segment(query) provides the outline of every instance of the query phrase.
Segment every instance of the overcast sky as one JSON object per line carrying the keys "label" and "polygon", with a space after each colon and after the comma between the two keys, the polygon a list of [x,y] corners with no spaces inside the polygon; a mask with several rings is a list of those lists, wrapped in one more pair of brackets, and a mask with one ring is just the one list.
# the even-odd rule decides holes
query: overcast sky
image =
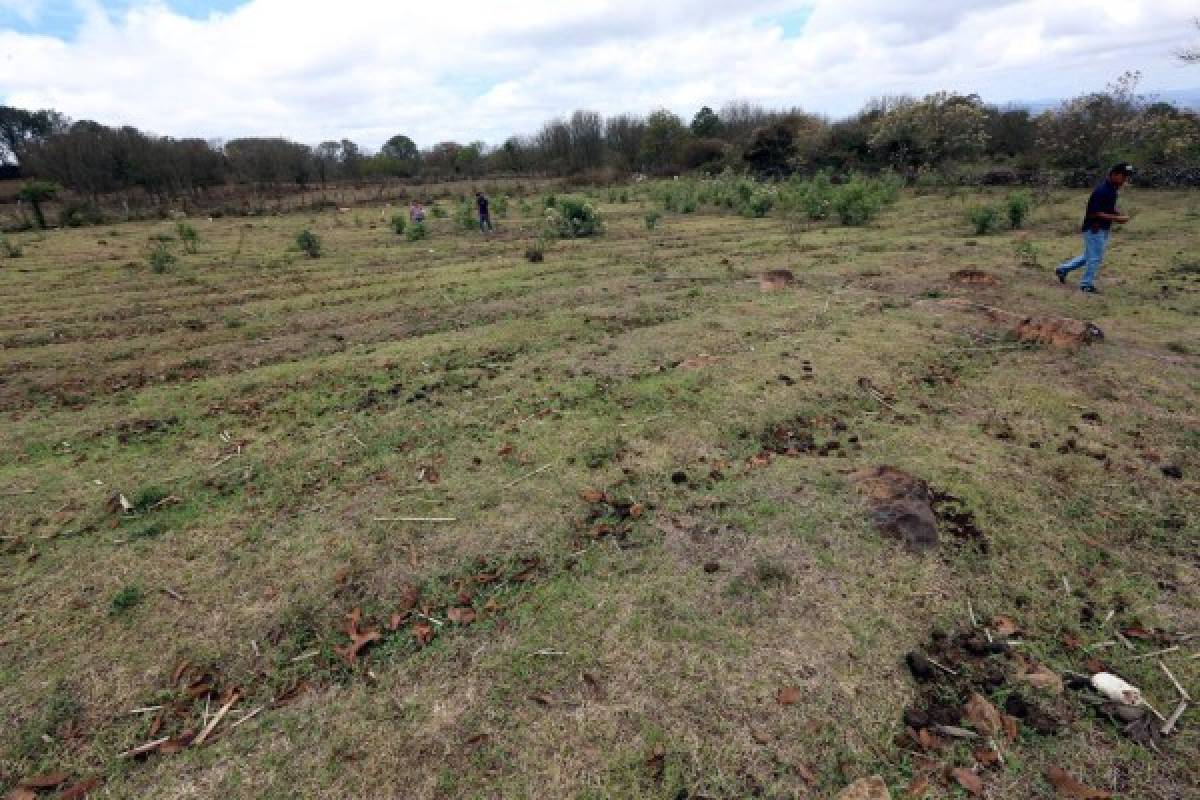
{"label": "overcast sky", "polygon": [[71,116],[180,136],[284,135],[311,143],[345,136],[373,148],[397,131],[409,134],[423,146],[444,139],[499,141],[512,132],[532,132],[545,120],[583,107],[608,114],[668,107],[689,118],[703,103],[716,107],[734,98],[837,115],[849,114],[874,95],[947,89],[979,93],[990,101],[1054,98],[1102,88],[1126,69],[1144,72],[1143,89],[1200,88],[1200,67],[1181,67],[1171,54],[1200,37],[1191,20],[1200,12],[1197,0],[739,0],[625,0],[572,3],[561,0],[379,0],[115,0],[0,0],[0,100],[27,108],[53,107]]}

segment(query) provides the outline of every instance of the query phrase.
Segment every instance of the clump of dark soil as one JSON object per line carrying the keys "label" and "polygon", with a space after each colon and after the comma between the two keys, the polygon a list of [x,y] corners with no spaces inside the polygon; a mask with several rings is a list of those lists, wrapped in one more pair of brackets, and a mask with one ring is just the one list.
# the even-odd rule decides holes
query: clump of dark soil
{"label": "clump of dark soil", "polygon": [[934,489],[932,499],[932,507],[938,520],[940,530],[965,543],[974,544],[983,554],[989,552],[988,540],[977,524],[973,513],[961,499],[949,493]]}

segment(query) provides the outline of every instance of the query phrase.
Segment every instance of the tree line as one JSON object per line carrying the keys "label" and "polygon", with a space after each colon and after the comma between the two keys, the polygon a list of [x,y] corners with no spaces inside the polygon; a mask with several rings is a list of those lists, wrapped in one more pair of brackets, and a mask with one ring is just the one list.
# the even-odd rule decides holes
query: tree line
{"label": "tree line", "polygon": [[702,107],[687,121],[669,110],[606,117],[584,109],[548,122],[532,135],[513,135],[498,145],[444,141],[421,150],[410,137],[398,133],[374,153],[345,138],[312,146],[282,138],[241,138],[223,141],[157,136],[128,126],[112,127],[88,120],[72,121],[57,112],[0,106],[0,162],[18,168],[22,177],[49,180],[88,196],[139,188],[154,196],[172,197],[225,184],[321,186],[334,181],[370,181],[389,178],[434,180],[498,175],[595,176],[635,173],[655,175],[732,170],[771,177],[797,173],[896,170],[911,176],[979,162],[1009,165],[1017,169],[1095,169],[1113,160],[1130,160],[1147,165],[1200,165],[1200,115],[1137,94],[1138,74],[1129,72],[1103,91],[1080,95],[1042,113],[985,103],[979,96],[940,92],[921,97],[898,96],[875,98],[856,114],[836,121],[798,109],[769,109],[748,102],[732,102],[718,110]]}

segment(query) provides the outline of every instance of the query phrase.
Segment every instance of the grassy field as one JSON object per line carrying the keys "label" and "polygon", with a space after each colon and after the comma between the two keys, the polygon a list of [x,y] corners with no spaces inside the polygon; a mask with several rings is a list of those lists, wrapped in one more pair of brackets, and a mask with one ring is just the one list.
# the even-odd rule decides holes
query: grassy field
{"label": "grassy field", "polygon": [[[974,765],[971,744],[948,742],[921,755],[901,719],[916,690],[903,658],[938,629],[955,632],[1003,614],[1022,628],[1020,652],[1060,673],[1101,657],[1169,715],[1177,695],[1143,639],[1113,646],[1113,627],[1200,633],[1200,195],[1128,190],[1135,221],[1116,234],[1098,297],[1058,285],[1050,269],[1077,250],[1081,192],[1044,197],[1025,230],[972,238],[964,213],[977,194],[905,194],[875,222],[861,229],[706,213],[666,216],[648,232],[645,199],[601,204],[605,234],[551,245],[542,264],[524,258],[537,215],[515,198],[490,239],[434,219],[430,238],[411,243],[388,228],[385,209],[190,222],[200,234],[194,254],[164,241],[176,260],[157,273],[146,264],[153,237],[174,235],[174,222],[140,223],[9,236],[24,255],[0,260],[0,587],[4,630],[0,642],[0,791],[38,772],[102,778],[93,797],[527,797],[628,798],[831,797],[853,779],[879,773],[897,792],[928,774],[928,797],[966,796],[945,771]],[[982,771],[987,797],[1050,798],[1049,764],[1122,798],[1198,798],[1200,745],[1195,707],[1154,755],[1089,710],[1086,692],[1039,697],[1062,724],[1053,736],[1022,727],[1003,764]],[[915,556],[876,532],[848,473],[880,464],[898,466],[961,500],[985,538]],[[1106,340],[1077,350],[1019,345],[983,315],[945,302],[952,298],[1095,321]],[[796,456],[763,456],[772,432],[799,419],[822,448]],[[1185,640],[1163,660],[1200,699],[1200,640]],[[234,698],[205,743],[121,759],[139,744],[201,731]],[[348,664],[347,615],[361,608],[354,632],[380,631]],[[308,259],[293,244],[303,227],[323,238],[323,256]],[[791,269],[795,285],[763,292],[758,274]],[[960,269],[988,272],[995,285],[955,278]]]}

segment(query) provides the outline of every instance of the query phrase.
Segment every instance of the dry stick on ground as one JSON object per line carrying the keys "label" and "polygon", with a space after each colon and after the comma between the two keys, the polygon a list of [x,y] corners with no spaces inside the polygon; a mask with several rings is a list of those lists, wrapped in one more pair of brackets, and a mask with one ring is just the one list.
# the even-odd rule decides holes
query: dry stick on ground
{"label": "dry stick on ground", "polygon": [[230,730],[234,729],[258,715],[261,712],[267,707],[265,706],[260,706],[245,715],[230,726]]}
{"label": "dry stick on ground", "polygon": [[1175,727],[1179,720],[1186,711],[1189,705],[1188,700],[1182,700],[1176,708],[1169,718],[1164,723],[1160,729],[1160,733],[1164,736],[1169,735],[1174,732]]}
{"label": "dry stick on ground", "polygon": [[166,736],[143,744],[121,753],[117,757],[122,759],[136,757],[136,756],[151,752],[170,740],[171,736]]}
{"label": "dry stick on ground", "polygon": [[230,698],[213,716],[206,726],[193,742],[194,747],[202,744],[212,732],[232,707],[235,704],[240,700],[240,693],[235,691]]}
{"label": "dry stick on ground", "polygon": [[378,522],[411,522],[434,523],[445,523],[456,522],[458,518],[452,517],[377,517],[372,520]]}
{"label": "dry stick on ground", "polygon": [[555,464],[551,463],[537,469],[520,477],[500,488],[504,489],[511,488],[522,481],[534,476],[551,468]]}
{"label": "dry stick on ground", "polygon": [[1167,676],[1173,684],[1183,700],[1189,702],[1193,699],[1162,660],[1159,660],[1158,664],[1162,670]]}
{"label": "dry stick on ground", "polygon": [[945,672],[950,675],[957,676],[958,672],[943,665],[932,659],[927,659],[930,664]]}
{"label": "dry stick on ground", "polygon": [[1132,660],[1144,660],[1157,657],[1174,652],[1179,651],[1180,647],[1177,645],[1149,653],[1133,657]]}

